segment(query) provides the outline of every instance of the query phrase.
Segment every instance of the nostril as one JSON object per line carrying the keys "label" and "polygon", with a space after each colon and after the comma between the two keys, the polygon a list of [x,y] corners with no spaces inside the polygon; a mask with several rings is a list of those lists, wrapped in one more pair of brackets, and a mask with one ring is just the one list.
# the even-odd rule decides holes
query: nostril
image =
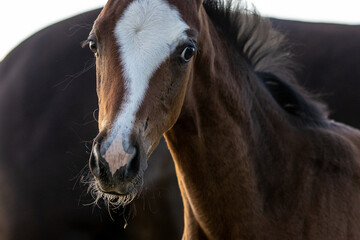
{"label": "nostril", "polygon": [[135,177],[138,175],[140,167],[140,153],[138,144],[137,143],[134,145],[135,151],[132,156],[132,157],[128,163],[126,167],[125,174],[125,178],[130,179]]}
{"label": "nostril", "polygon": [[90,157],[89,163],[91,172],[92,172],[95,177],[99,178],[100,176],[100,170],[101,158],[100,150],[101,144],[104,138],[104,132],[102,132],[94,139],[93,144],[92,151]]}
{"label": "nostril", "polygon": [[96,137],[93,142],[94,144],[99,143],[101,146],[101,144],[103,141],[106,135],[106,131],[101,131]]}
{"label": "nostril", "polygon": [[96,144],[93,145],[92,154],[91,152],[89,164],[90,164],[90,169],[94,176],[98,178],[100,175],[99,157],[99,153],[98,151],[99,147],[97,142]]}

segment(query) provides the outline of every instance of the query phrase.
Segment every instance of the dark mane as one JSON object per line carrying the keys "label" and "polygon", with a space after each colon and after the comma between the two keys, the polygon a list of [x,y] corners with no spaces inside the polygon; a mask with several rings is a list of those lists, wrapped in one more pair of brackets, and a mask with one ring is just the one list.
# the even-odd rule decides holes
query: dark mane
{"label": "dark mane", "polygon": [[328,116],[326,106],[317,101],[296,83],[295,77],[293,71],[295,65],[292,59],[292,55],[290,51],[284,35],[272,28],[269,18],[263,18],[254,10],[250,10],[244,5],[242,1],[226,0],[205,0],[203,5],[208,15],[214,24],[227,38],[229,42],[235,46],[241,55],[245,58],[276,101],[284,110],[293,115],[309,120],[318,122]]}

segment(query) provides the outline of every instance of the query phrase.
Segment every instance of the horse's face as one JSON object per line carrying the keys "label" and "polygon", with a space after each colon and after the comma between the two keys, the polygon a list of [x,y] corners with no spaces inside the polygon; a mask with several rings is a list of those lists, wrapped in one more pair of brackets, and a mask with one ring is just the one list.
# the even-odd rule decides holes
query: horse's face
{"label": "horse's face", "polygon": [[90,160],[90,168],[96,180],[96,188],[106,197],[119,199],[119,204],[125,204],[134,198],[141,187],[143,173],[147,165],[146,160],[156,147],[162,135],[174,125],[180,113],[193,67],[196,48],[198,18],[196,14],[202,1],[196,0],[169,1],[165,0],[139,0],[129,1],[109,0],[107,4],[95,22],[89,37],[89,46],[97,55],[97,89],[99,101],[99,134],[94,142],[92,156]]}

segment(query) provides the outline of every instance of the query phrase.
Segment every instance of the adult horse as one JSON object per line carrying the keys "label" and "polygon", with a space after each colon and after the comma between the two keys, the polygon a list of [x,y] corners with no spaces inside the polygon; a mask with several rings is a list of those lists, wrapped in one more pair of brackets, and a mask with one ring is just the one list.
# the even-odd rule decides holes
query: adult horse
{"label": "adult horse", "polygon": [[[94,118],[97,102],[95,87],[95,69],[93,65],[93,55],[86,49],[80,48],[80,42],[86,38],[92,23],[100,11],[96,10],[75,17],[51,26],[37,33],[22,43],[8,55],[0,65],[0,240],[32,239],[37,240],[51,239],[56,240],[86,240],[107,238],[116,239],[165,239],[180,238],[183,229],[182,204],[170,155],[164,144],[153,158],[151,169],[155,170],[146,177],[149,181],[143,196],[135,202],[136,212],[129,213],[134,207],[128,207],[126,213],[121,209],[110,215],[103,204],[99,202],[100,209],[92,204],[94,200],[78,182],[88,161],[91,143],[97,131],[97,124]],[[129,226],[124,231],[125,219]],[[167,226],[162,229],[157,226]]]}
{"label": "adult horse", "polygon": [[360,218],[359,166],[360,146],[360,133],[355,129],[329,120],[324,106],[313,99],[295,83],[289,54],[284,48],[283,36],[272,29],[269,24],[258,16],[244,11],[230,1],[222,2],[214,0],[172,1],[159,0],[127,1],[117,1],[109,0],[95,22],[88,39],[89,47],[97,57],[97,89],[99,100],[99,134],[94,142],[90,169],[95,178],[95,190],[110,201],[123,205],[129,203],[141,190],[148,158],[164,134],[173,156],[184,205],[185,220],[184,239],[359,239],[360,232],[357,225]]}

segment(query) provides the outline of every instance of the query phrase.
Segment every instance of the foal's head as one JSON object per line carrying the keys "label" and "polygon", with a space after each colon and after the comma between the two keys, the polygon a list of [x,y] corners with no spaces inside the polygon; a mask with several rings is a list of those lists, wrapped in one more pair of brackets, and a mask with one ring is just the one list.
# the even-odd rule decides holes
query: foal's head
{"label": "foal's head", "polygon": [[95,53],[97,70],[97,90],[99,102],[99,134],[94,142],[92,156],[90,160],[90,169],[96,180],[95,185],[97,190],[105,197],[112,199],[118,199],[118,204],[126,204],[134,198],[141,188],[144,171],[147,165],[146,160],[157,146],[161,136],[175,124],[180,113],[193,67],[195,54],[199,21],[197,13],[201,5],[202,0],[109,0],[95,22],[88,39],[90,49]]}

